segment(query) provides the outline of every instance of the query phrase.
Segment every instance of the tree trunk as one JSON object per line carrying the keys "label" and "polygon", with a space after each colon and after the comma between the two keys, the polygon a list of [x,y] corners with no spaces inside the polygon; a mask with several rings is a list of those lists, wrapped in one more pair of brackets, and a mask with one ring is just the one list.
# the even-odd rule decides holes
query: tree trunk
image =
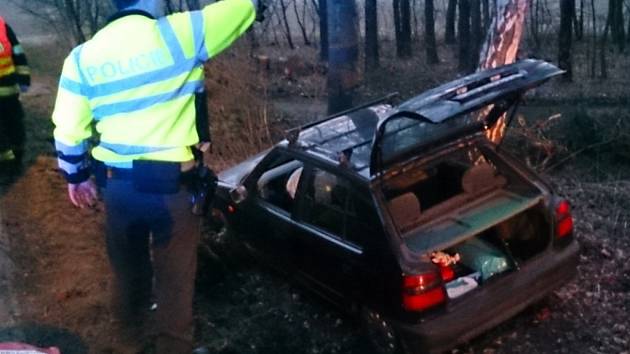
{"label": "tree trunk", "polygon": [[576,38],[577,41],[581,41],[583,39],[584,31],[584,0],[580,0],[580,7],[579,16],[576,16],[576,26],[575,30]]}
{"label": "tree trunk", "polygon": [[280,0],[281,10],[282,20],[284,27],[284,31],[287,42],[291,50],[295,49],[295,46],[293,42],[291,28],[287,15],[287,10],[288,6],[286,2],[286,0]]}
{"label": "tree trunk", "polygon": [[470,71],[473,72],[477,67],[479,60],[481,45],[483,40],[482,35],[481,8],[481,0],[470,0],[471,8],[471,52]]}
{"label": "tree trunk", "polygon": [[459,71],[462,73],[466,73],[470,72],[471,54],[471,46],[470,39],[471,35],[470,30],[470,5],[469,0],[459,0],[459,7],[458,30],[459,52]]}
{"label": "tree trunk", "polygon": [[319,15],[320,35],[320,58],[323,62],[328,60],[329,45],[329,41],[328,16],[328,12],[327,7],[328,0],[319,0],[319,4],[318,11]]}
{"label": "tree trunk", "polygon": [[[491,27],[481,52],[479,68],[481,70],[493,68],[512,63],[516,61],[519,47],[524,30],[525,19],[527,7],[527,0],[499,0],[495,10],[496,15],[493,20]],[[500,142],[505,133],[506,123],[505,115],[497,121],[493,128],[487,131],[487,135],[490,140],[496,142]]]}
{"label": "tree trunk", "polygon": [[365,64],[368,71],[379,67],[379,53],[378,30],[378,13],[377,0],[366,0],[365,7]]}
{"label": "tree trunk", "polygon": [[307,34],[306,25],[306,7],[307,5],[304,1],[302,4],[302,14],[298,10],[298,1],[293,1],[293,5],[294,13],[296,17],[296,21],[302,35],[303,41],[305,46],[310,46],[311,44]]}
{"label": "tree trunk", "polygon": [[625,31],[624,15],[623,4],[624,0],[616,0],[616,9],[615,14],[616,12],[617,32],[616,41],[620,52],[623,52],[625,49],[626,36]]}
{"label": "tree trunk", "polygon": [[596,13],[595,0],[591,0],[592,25],[592,60],[590,69],[591,71],[591,78],[595,78],[596,74],[597,40],[598,36],[597,25],[597,18]]}
{"label": "tree trunk", "polygon": [[329,50],[329,66],[327,82],[328,94],[328,113],[332,114],[352,107],[353,96],[352,92],[358,83],[358,74],[357,69],[358,65],[358,29],[357,14],[355,0],[328,0],[328,24],[330,45]]}
{"label": "tree trunk", "polygon": [[492,21],[490,11],[490,5],[489,0],[482,0],[483,18],[483,36],[487,35],[489,29]]}
{"label": "tree trunk", "polygon": [[559,55],[558,62],[560,68],[566,71],[564,78],[568,81],[572,81],[572,52],[571,54],[572,40],[573,16],[575,12],[575,0],[561,0],[560,2],[561,20],[559,36]]}
{"label": "tree trunk", "polygon": [[457,6],[457,0],[449,0],[448,5],[446,16],[445,31],[445,41],[447,44],[451,44],[455,43],[456,39],[455,32],[455,25]]}
{"label": "tree trunk", "polygon": [[534,55],[538,55],[540,51],[541,42],[540,42],[539,19],[538,13],[539,5],[539,0],[529,0],[529,5],[528,5],[530,9],[529,14],[529,23],[530,27],[529,31],[531,34],[531,38],[533,42],[532,49]]}
{"label": "tree trunk", "polygon": [[621,53],[625,48],[625,32],[623,16],[623,0],[609,0],[609,5],[608,20],[613,41],[617,46]]}
{"label": "tree trunk", "polygon": [[606,22],[603,32],[600,45],[600,69],[601,69],[600,73],[601,79],[605,80],[608,78],[607,61],[606,53],[607,49],[608,34],[611,27],[611,17],[609,16]]}
{"label": "tree trunk", "polygon": [[406,58],[411,57],[412,53],[411,46],[411,19],[410,0],[393,0],[394,13],[394,17],[396,33],[397,55],[401,58]]}
{"label": "tree trunk", "polygon": [[426,49],[427,61],[430,64],[435,64],[439,63],[439,59],[437,51],[436,37],[435,35],[434,0],[425,0],[425,45]]}

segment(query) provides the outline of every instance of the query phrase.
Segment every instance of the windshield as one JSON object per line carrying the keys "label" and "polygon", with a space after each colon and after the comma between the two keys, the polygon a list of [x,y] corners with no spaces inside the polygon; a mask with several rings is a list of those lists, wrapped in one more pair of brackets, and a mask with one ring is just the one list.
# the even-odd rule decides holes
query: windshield
{"label": "windshield", "polygon": [[472,130],[477,131],[483,128],[489,111],[493,106],[486,106],[481,109],[440,123],[433,123],[416,116],[410,115],[401,115],[393,118],[387,121],[383,128],[383,133],[380,147],[382,152],[381,158],[384,163],[406,156],[415,151],[418,147],[428,145],[450,137],[455,134],[461,133]]}

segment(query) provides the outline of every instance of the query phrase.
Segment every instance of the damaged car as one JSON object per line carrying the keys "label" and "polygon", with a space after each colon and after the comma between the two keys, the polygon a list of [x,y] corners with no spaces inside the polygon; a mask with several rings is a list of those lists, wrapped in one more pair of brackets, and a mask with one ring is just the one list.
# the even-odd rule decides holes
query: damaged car
{"label": "damaged car", "polygon": [[478,335],[513,316],[572,279],[576,273],[579,247],[573,236],[573,223],[569,203],[554,193],[548,183],[502,147],[501,140],[491,134],[498,124],[508,126],[526,92],[563,73],[551,64],[537,60],[525,60],[514,64],[473,74],[428,91],[395,107],[384,101],[373,102],[291,131],[287,138],[269,150],[221,173],[214,207],[239,240],[258,256],[285,272],[305,287],[360,319],[374,348],[380,353],[431,353],[445,351]]}

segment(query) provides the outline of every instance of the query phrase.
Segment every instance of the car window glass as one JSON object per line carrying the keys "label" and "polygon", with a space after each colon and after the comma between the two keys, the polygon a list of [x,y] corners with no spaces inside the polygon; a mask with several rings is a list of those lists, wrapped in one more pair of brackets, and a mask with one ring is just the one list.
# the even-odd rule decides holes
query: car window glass
{"label": "car window glass", "polygon": [[305,196],[306,207],[305,218],[307,222],[332,234],[338,236],[342,236],[344,228],[344,213],[348,191],[348,187],[345,181],[332,174],[322,170],[315,168],[307,188]]}
{"label": "car window glass", "polygon": [[304,221],[337,237],[358,246],[364,246],[366,235],[373,234],[378,218],[373,205],[368,197],[357,192],[348,180],[325,171],[315,168],[306,187],[304,197],[305,202],[304,215]]}
{"label": "car window glass", "polygon": [[295,197],[299,183],[301,179],[303,168],[303,162],[292,159],[278,163],[273,163],[262,173],[257,182],[257,193],[259,198],[287,212],[291,212],[295,202]]}

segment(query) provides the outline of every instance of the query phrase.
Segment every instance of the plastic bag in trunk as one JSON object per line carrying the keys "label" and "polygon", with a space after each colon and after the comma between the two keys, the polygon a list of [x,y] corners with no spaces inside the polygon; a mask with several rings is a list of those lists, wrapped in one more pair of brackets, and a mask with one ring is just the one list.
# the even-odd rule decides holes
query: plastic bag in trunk
{"label": "plastic bag in trunk", "polygon": [[461,263],[477,272],[481,274],[482,282],[497,274],[502,273],[510,269],[510,264],[508,258],[498,249],[491,244],[478,238],[473,238],[465,242],[454,247],[454,248],[460,255],[461,259]]}

